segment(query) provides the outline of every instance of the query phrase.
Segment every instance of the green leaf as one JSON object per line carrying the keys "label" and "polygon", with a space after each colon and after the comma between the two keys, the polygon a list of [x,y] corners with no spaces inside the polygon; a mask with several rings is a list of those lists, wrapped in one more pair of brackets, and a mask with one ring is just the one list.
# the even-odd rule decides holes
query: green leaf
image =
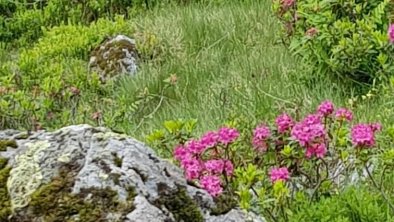
{"label": "green leaf", "polygon": [[180,121],[170,120],[172,121],[165,121],[164,124],[165,127],[168,132],[173,133],[177,132],[181,130],[183,126],[183,123]]}

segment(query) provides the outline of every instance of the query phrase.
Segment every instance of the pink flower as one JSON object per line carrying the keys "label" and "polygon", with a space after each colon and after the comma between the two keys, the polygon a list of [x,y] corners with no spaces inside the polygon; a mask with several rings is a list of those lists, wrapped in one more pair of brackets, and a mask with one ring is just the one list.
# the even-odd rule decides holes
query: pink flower
{"label": "pink flower", "polygon": [[371,124],[370,125],[370,126],[373,131],[374,132],[383,130],[382,129],[382,127],[380,123],[373,123]]}
{"label": "pink flower", "polygon": [[394,43],[394,24],[390,24],[388,31],[388,33],[389,41],[392,43]]}
{"label": "pink flower", "polygon": [[211,174],[222,174],[222,173],[224,169],[224,161],[222,160],[209,160],[205,163],[205,167],[207,171]]}
{"label": "pink flower", "polygon": [[234,128],[232,128],[224,127],[220,129],[218,133],[218,139],[223,145],[227,145],[235,141],[239,136],[239,132]]}
{"label": "pink flower", "polygon": [[255,138],[263,140],[267,139],[270,135],[270,131],[269,127],[265,126],[267,125],[262,124],[258,126],[254,131],[254,138]]}
{"label": "pink flower", "polygon": [[200,181],[201,187],[207,191],[210,195],[215,197],[221,194],[223,190],[221,186],[221,182],[219,177],[215,176],[207,175],[205,176],[203,176]]}
{"label": "pink flower", "polygon": [[291,132],[292,137],[296,139],[300,144],[300,145],[305,147],[309,144],[311,144],[317,140],[320,140],[324,138],[325,134],[325,130],[324,126],[321,122],[321,120],[319,116],[315,115],[308,115],[308,116],[294,126]]}
{"label": "pink flower", "polygon": [[348,121],[352,121],[353,117],[353,115],[351,111],[347,109],[343,108],[339,108],[336,112],[336,114],[335,115],[338,120],[342,121],[346,120]]}
{"label": "pink flower", "polygon": [[285,113],[283,113],[276,118],[275,122],[277,126],[279,133],[283,133],[288,130],[289,130],[294,126],[294,122],[292,118],[288,115]]}
{"label": "pink flower", "polygon": [[334,105],[329,101],[327,100],[323,102],[318,106],[318,113],[326,117],[333,113],[334,111]]}
{"label": "pink flower", "polygon": [[192,155],[191,154],[184,146],[180,145],[179,145],[175,148],[174,153],[175,159],[179,161],[183,161],[182,160],[191,158]]}
{"label": "pink flower", "polygon": [[375,138],[374,131],[370,125],[368,124],[357,124],[351,129],[351,133],[352,141],[353,145],[357,147],[373,147],[375,144]]}
{"label": "pink flower", "polygon": [[295,0],[281,0],[281,5],[285,8],[287,9],[293,6],[295,2]]}
{"label": "pink flower", "polygon": [[234,167],[231,161],[229,160],[225,160],[224,163],[224,171],[227,177],[228,176],[232,176],[234,171]]}
{"label": "pink flower", "polygon": [[270,130],[266,125],[262,124],[261,123],[254,131],[254,135],[252,143],[256,150],[261,151],[266,151],[266,150],[268,146],[267,141],[270,136],[271,135]]}
{"label": "pink flower", "polygon": [[206,133],[202,136],[202,137],[200,141],[201,145],[205,147],[206,148],[210,148],[216,146],[216,145],[218,141],[218,134],[215,132],[211,131]]}
{"label": "pink flower", "polygon": [[193,140],[188,141],[186,145],[186,147],[189,151],[190,152],[194,154],[200,154],[205,150],[205,146],[202,145],[200,141],[196,140],[193,139]]}
{"label": "pink flower", "polygon": [[181,163],[185,171],[185,176],[187,180],[191,180],[198,179],[200,176],[201,171],[202,173],[202,168],[199,160],[195,159],[186,159],[181,162]]}
{"label": "pink flower", "polygon": [[321,117],[319,115],[313,114],[309,114],[311,115],[306,116],[303,121],[304,124],[308,125],[321,124]]}
{"label": "pink flower", "polygon": [[285,181],[287,181],[289,178],[289,172],[287,168],[286,167],[282,167],[280,168],[275,168],[271,169],[270,174],[270,178],[273,183],[280,180]]}
{"label": "pink flower", "polygon": [[317,158],[323,158],[325,155],[327,151],[326,146],[324,143],[317,143],[319,144],[314,144],[310,146],[308,146],[306,152],[306,156],[307,158],[311,158],[314,154]]}
{"label": "pink flower", "polygon": [[313,27],[311,28],[306,31],[306,35],[310,37],[314,37],[318,32],[319,31],[315,28]]}

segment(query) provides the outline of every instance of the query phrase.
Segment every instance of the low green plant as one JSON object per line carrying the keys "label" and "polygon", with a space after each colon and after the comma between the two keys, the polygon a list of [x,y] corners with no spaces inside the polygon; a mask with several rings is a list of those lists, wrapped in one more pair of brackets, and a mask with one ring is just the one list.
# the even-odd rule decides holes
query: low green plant
{"label": "low green plant", "polygon": [[289,217],[289,221],[294,222],[300,221],[323,222],[329,222],[333,221],[338,222],[345,222],[360,221],[369,222],[378,221],[382,222],[394,220],[393,214],[390,210],[382,197],[377,192],[372,192],[368,187],[362,186],[353,186],[348,188],[347,188],[339,195],[323,198],[317,202],[311,204],[305,201],[299,201],[296,206],[293,214]]}
{"label": "low green plant", "polygon": [[273,6],[274,11],[283,25],[283,41],[290,49],[294,54],[298,55],[307,66],[311,66],[317,75],[333,75],[333,77],[348,81],[349,80],[365,83],[371,83],[375,80],[385,80],[394,72],[394,47],[389,41],[387,32],[390,22],[389,17],[392,4],[391,0],[376,0],[365,2],[350,0],[317,1],[313,0],[294,0],[282,1],[276,0]]}
{"label": "low green plant", "polygon": [[[210,131],[197,138],[181,132],[185,122],[181,121],[172,121],[166,122],[167,134],[163,131],[157,131],[148,137],[150,141],[160,141],[155,145],[158,150],[164,149],[167,153],[170,146],[174,147],[173,154],[175,159],[183,170],[188,181],[204,189],[216,199],[224,195],[236,198],[243,209],[254,211],[262,214],[270,221],[288,221],[297,213],[301,203],[305,205],[319,203],[328,197],[336,198],[344,192],[347,187],[360,181],[367,181],[369,186],[374,188],[374,192],[380,195],[381,204],[386,204],[388,213],[394,213],[394,207],[390,199],[391,189],[382,185],[385,180],[385,171],[392,171],[392,151],[386,148],[393,145],[389,132],[384,131],[378,135],[381,130],[381,125],[376,123],[368,124],[354,122],[352,112],[344,108],[337,108],[328,100],[320,104],[315,113],[308,115],[301,119],[293,119],[289,114],[283,113],[276,118],[274,127],[259,123],[252,133],[244,130],[238,131],[233,121],[216,131]],[[365,216],[364,212],[360,212],[355,208],[355,214]],[[336,217],[346,220],[347,213]],[[376,212],[377,206],[373,205],[371,210]],[[329,211],[327,217],[331,218]],[[349,199],[354,204],[358,203]]]}
{"label": "low green plant", "polygon": [[146,140],[151,147],[155,147],[159,155],[165,157],[170,158],[173,154],[173,147],[178,144],[183,144],[187,141],[194,136],[194,130],[197,124],[197,120],[185,120],[180,119],[176,120],[171,120],[163,122],[164,129],[155,130],[146,136]]}

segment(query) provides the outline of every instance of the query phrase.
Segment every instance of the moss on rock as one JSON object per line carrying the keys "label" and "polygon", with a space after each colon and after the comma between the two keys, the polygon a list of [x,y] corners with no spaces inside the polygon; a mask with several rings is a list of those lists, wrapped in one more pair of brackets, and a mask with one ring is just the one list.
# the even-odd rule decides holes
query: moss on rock
{"label": "moss on rock", "polygon": [[187,194],[185,188],[179,186],[177,190],[171,190],[167,185],[163,184],[158,184],[158,188],[160,196],[159,200],[156,200],[154,204],[160,209],[162,205],[171,212],[175,218],[176,221],[201,222],[205,220],[204,219],[202,214],[194,200],[191,199]]}
{"label": "moss on rock", "polygon": [[1,169],[5,168],[8,162],[8,159],[0,157],[0,169]]}
{"label": "moss on rock", "polygon": [[17,148],[18,146],[15,140],[0,140],[0,151],[6,151],[7,147]]}
{"label": "moss on rock", "polygon": [[223,194],[214,199],[214,201],[216,205],[216,207],[211,210],[211,215],[220,215],[228,213],[230,211],[236,207],[238,203],[234,196],[224,193]]}
{"label": "moss on rock", "polygon": [[107,221],[106,218],[109,213],[113,213],[122,217],[134,210],[133,200],[136,195],[133,188],[128,189],[129,195],[127,202],[120,202],[117,196],[117,192],[109,188],[101,189],[97,188],[93,188],[82,190],[77,194],[73,194],[72,190],[75,180],[73,174],[63,169],[60,173],[58,177],[54,177],[50,183],[43,185],[31,195],[31,200],[28,206],[24,211],[25,213],[24,217],[28,216],[30,218],[40,218],[44,221],[59,222],[66,222],[81,221],[86,222]]}
{"label": "moss on rock", "polygon": [[8,193],[6,184],[11,170],[11,167],[6,167],[7,163],[7,159],[1,158],[0,159],[0,221],[7,221],[9,216],[11,213],[11,205],[10,198]]}

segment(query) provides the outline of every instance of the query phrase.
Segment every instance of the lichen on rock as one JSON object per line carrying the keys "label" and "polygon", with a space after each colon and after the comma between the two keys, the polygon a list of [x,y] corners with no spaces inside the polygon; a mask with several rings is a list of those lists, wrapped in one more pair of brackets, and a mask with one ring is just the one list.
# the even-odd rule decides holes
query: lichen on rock
{"label": "lichen on rock", "polygon": [[[215,203],[212,198],[205,190],[189,185],[178,167],[165,160],[159,158],[152,149],[140,142],[125,135],[115,133],[105,128],[86,125],[77,125],[63,128],[53,132],[38,131],[34,133],[27,139],[17,139],[18,149],[12,152],[6,151],[0,151],[0,221],[20,222],[37,221],[95,221],[156,222],[169,221],[206,221],[211,222],[246,221],[245,213],[238,209],[230,209],[236,205],[224,206]],[[14,139],[14,137],[0,131],[0,139]],[[9,160],[1,160],[2,156],[6,156]]]}
{"label": "lichen on rock", "polygon": [[[123,221],[127,213],[128,213],[134,209],[133,201],[135,194],[133,188],[129,188],[129,194],[127,202],[120,202],[117,197],[117,192],[108,187],[103,189],[101,188],[92,188],[84,190],[77,194],[72,194],[72,188],[75,181],[75,172],[66,167],[63,167],[58,176],[54,177],[50,183],[43,185],[31,195],[31,200],[28,207],[22,217],[36,218],[40,218],[44,221],[56,221],[60,222],[67,221],[71,222],[76,221],[92,222],[101,221]],[[18,221],[18,216],[13,219]]]}
{"label": "lichen on rock", "polygon": [[26,152],[20,155],[15,158],[15,166],[11,171],[10,176],[7,183],[8,191],[11,198],[12,206],[13,211],[17,209],[22,208],[28,205],[31,194],[41,185],[43,177],[40,167],[39,162],[39,158],[40,152],[48,148],[50,145],[48,141],[37,141],[35,142],[26,144],[27,147]]}
{"label": "lichen on rock", "polygon": [[89,67],[91,71],[97,72],[100,78],[103,83],[121,74],[134,75],[137,71],[137,65],[138,53],[136,49],[136,45],[135,40],[123,35],[118,35],[112,38],[109,38],[104,41],[92,51],[89,63]]}

